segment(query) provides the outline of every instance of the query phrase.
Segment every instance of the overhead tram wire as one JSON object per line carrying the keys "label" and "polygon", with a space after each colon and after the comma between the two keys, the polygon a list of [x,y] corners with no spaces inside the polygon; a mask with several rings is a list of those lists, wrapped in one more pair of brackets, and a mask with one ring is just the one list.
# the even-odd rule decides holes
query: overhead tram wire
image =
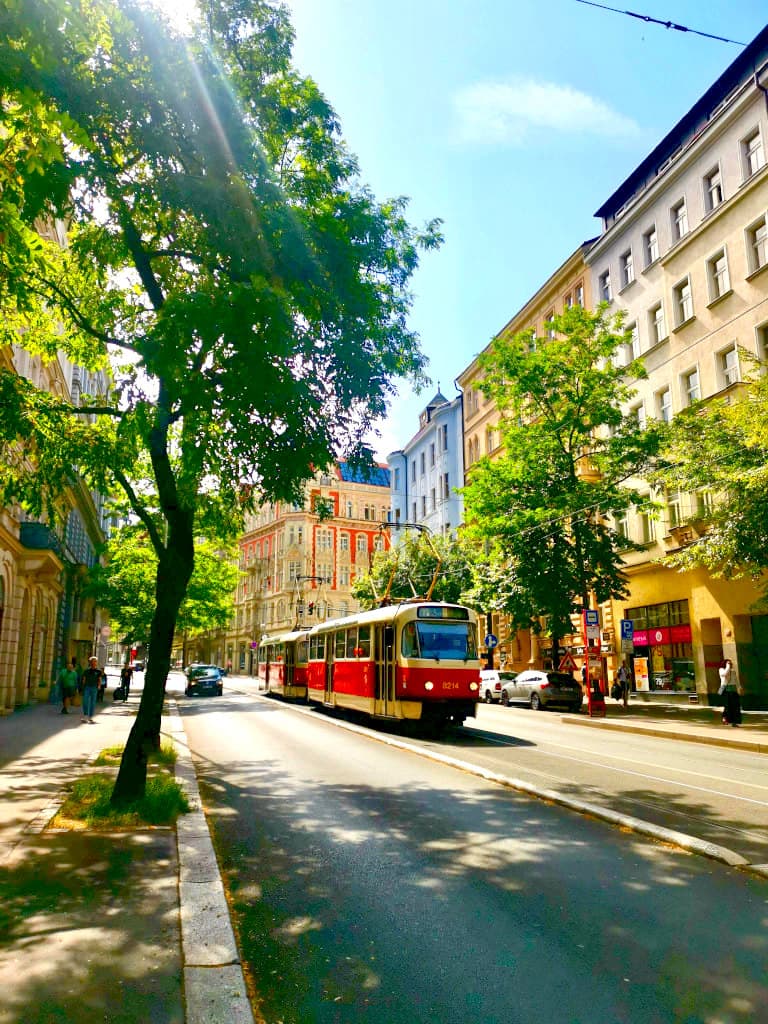
{"label": "overhead tram wire", "polygon": [[694,29],[673,22],[655,18],[651,16],[616,8],[589,0],[574,0],[578,3],[634,18],[645,22],[659,25],[665,28],[696,35],[725,43],[746,47],[746,43]]}

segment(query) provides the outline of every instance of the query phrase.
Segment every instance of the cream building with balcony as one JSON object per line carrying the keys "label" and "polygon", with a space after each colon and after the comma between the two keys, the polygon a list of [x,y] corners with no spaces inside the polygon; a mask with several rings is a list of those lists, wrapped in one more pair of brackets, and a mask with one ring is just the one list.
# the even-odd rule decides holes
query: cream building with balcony
{"label": "cream building with balcony", "polygon": [[[604,230],[587,255],[594,296],[627,311],[627,323],[634,335],[625,357],[642,356],[647,372],[629,409],[642,423],[653,417],[666,421],[696,400],[735,395],[747,369],[745,356],[767,357],[768,325],[768,35],[768,28],[758,36],[598,210]],[[664,568],[657,560],[693,539],[706,522],[707,497],[671,491],[657,496],[665,508],[659,520],[635,514],[619,525],[644,550],[626,556],[632,596],[614,605],[615,619],[632,619],[635,631],[634,667],[637,686],[650,694],[704,700],[718,688],[717,662],[730,656],[747,691],[746,706],[768,706],[768,616],[753,614],[756,589],[750,582],[714,580],[703,570],[681,573]]]}

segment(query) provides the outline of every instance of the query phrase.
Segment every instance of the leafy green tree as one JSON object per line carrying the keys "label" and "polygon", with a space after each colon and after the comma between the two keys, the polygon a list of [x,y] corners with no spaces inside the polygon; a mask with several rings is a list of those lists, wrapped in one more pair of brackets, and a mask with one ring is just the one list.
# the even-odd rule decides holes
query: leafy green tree
{"label": "leafy green tree", "polygon": [[603,307],[594,314],[575,306],[552,320],[553,339],[536,340],[530,330],[497,338],[481,361],[484,393],[493,399],[501,414],[502,455],[494,460],[486,457],[473,466],[464,494],[467,537],[484,553],[470,598],[480,607],[507,612],[516,627],[540,631],[544,616],[556,650],[561,638],[572,631],[571,615],[588,607],[591,593],[600,601],[627,593],[621,559],[628,542],[616,532],[615,517],[644,500],[628,483],[645,472],[656,446],[655,429],[642,430],[636,418],[621,413],[633,394],[633,380],[646,376],[639,361],[619,366],[630,339],[623,329],[623,314],[609,316]]}
{"label": "leafy green tree", "polygon": [[459,604],[463,593],[473,582],[468,552],[459,541],[439,535],[426,540],[423,534],[409,531],[400,543],[395,532],[393,547],[376,553],[370,572],[356,578],[351,590],[363,608],[377,607],[391,579],[391,601],[425,595],[432,581],[438,563],[439,571],[432,594],[433,600]]}
{"label": "leafy green tree", "polygon": [[[60,350],[86,369],[110,364],[113,385],[108,394],[86,394],[75,408],[12,373],[0,373],[0,439],[3,443],[2,501],[19,500],[33,513],[48,509],[74,466],[94,489],[122,488],[157,557],[149,671],[113,793],[116,804],[134,799],[145,791],[147,751],[156,744],[176,619],[193,572],[195,532],[220,537],[239,531],[242,510],[269,498],[295,498],[313,466],[368,454],[363,440],[401,376],[422,380],[423,358],[406,321],[412,299],[408,286],[421,250],[440,243],[436,221],[420,232],[407,223],[403,198],[380,203],[359,180],[357,164],[341,140],[336,116],[313,82],[298,75],[290,63],[292,32],[284,7],[266,0],[201,0],[201,19],[188,38],[177,38],[150,6],[127,0],[0,0],[0,328],[3,340],[49,360]],[[68,245],[60,247],[40,228],[57,223],[68,226]]]}
{"label": "leafy green tree", "polygon": [[[101,606],[109,611],[113,628],[118,636],[132,643],[146,643],[150,635],[154,604],[154,593],[158,559],[142,525],[123,527],[111,536],[104,550],[104,562],[91,570],[86,590]],[[236,545],[195,539],[194,569],[176,619],[176,632],[190,637],[208,630],[224,629],[231,621],[234,609],[234,597],[240,574],[237,565],[237,549]]]}
{"label": "leafy green tree", "polygon": [[653,480],[658,484],[686,492],[704,492],[712,498],[705,514],[706,530],[691,544],[665,559],[667,564],[683,569],[704,566],[715,576],[732,579],[747,576],[764,583],[760,605],[768,606],[768,587],[764,575],[768,565],[768,376],[761,372],[745,383],[736,400],[714,400],[706,404],[699,403],[678,413],[672,422],[663,448],[664,464]]}

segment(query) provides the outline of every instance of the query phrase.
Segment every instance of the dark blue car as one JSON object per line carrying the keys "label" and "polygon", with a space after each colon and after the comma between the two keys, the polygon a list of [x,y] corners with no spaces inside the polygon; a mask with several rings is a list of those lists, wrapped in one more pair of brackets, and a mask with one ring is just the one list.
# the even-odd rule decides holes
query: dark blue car
{"label": "dark blue car", "polygon": [[195,665],[189,669],[185,691],[186,696],[222,695],[223,689],[223,677],[221,671],[214,665]]}

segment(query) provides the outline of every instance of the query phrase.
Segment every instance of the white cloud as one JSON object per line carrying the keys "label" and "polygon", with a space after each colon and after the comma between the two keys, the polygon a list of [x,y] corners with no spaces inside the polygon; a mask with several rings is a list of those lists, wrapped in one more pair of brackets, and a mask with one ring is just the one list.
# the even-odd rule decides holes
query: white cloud
{"label": "white cloud", "polygon": [[521,145],[532,132],[541,131],[579,135],[595,135],[622,140],[637,136],[641,130],[634,120],[615,111],[602,101],[569,86],[530,79],[516,79],[504,82],[480,82],[462,89],[453,99],[458,118],[461,142]]}

